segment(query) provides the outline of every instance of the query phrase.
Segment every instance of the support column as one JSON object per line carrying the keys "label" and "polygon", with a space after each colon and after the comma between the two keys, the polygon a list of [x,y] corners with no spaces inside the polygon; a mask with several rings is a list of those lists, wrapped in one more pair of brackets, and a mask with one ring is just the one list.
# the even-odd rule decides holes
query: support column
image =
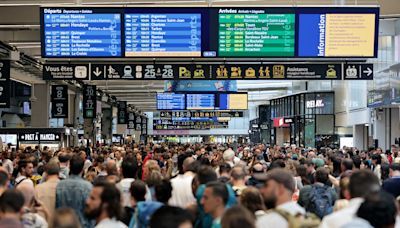
{"label": "support column", "polygon": [[102,136],[103,139],[112,139],[112,118],[113,120],[112,111],[112,107],[108,108],[102,108],[102,114],[103,112],[101,124]]}
{"label": "support column", "polygon": [[31,119],[31,126],[34,128],[48,128],[49,126],[50,104],[50,87],[49,83],[44,83],[46,84],[38,84],[32,85],[32,89],[33,95],[37,98],[36,100],[31,102],[31,112],[32,110]]}

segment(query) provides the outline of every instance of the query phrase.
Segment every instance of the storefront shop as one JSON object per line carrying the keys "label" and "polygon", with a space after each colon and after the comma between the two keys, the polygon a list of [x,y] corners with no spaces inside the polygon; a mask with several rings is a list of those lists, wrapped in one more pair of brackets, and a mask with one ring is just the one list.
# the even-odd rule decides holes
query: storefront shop
{"label": "storefront shop", "polygon": [[70,145],[67,143],[69,140],[69,135],[65,128],[2,128],[0,131],[0,136],[5,144],[11,143],[12,147],[18,148],[22,148],[40,146],[41,149],[45,146],[53,150],[57,150],[62,147],[66,147]]}
{"label": "storefront shop", "polygon": [[315,147],[330,146],[336,142],[334,130],[335,123],[334,108],[334,92],[314,92],[312,93],[302,93],[271,100],[270,103],[270,111],[271,115],[270,122],[270,142],[277,145],[290,144],[303,145],[306,147]]}

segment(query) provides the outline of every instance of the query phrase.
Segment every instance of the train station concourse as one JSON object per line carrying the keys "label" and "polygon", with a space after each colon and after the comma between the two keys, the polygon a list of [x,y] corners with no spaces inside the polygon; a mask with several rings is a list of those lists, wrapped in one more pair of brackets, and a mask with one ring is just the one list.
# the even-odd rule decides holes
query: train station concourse
{"label": "train station concourse", "polygon": [[167,228],[319,227],[323,228],[372,227],[400,227],[400,95],[400,0],[175,0],[1,0],[0,9],[0,227],[48,228],[138,227]]}

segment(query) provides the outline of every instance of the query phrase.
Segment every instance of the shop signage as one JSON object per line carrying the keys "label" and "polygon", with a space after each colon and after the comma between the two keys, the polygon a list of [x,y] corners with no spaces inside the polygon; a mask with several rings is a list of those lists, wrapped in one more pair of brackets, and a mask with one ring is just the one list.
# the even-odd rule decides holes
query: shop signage
{"label": "shop signage", "polygon": [[83,88],[83,118],[89,119],[93,119],[96,118],[96,107],[97,103],[96,98],[97,94],[96,93],[96,86],[94,85],[84,85]]}
{"label": "shop signage", "polygon": [[284,123],[286,124],[290,124],[294,122],[294,119],[292,118],[284,118]]}
{"label": "shop signage", "polygon": [[161,111],[160,114],[160,118],[163,119],[169,119],[177,117],[181,118],[182,117],[232,117],[230,118],[237,117],[243,117],[244,113],[239,111],[237,112],[228,112],[212,111],[208,112],[196,111],[182,111],[184,112],[178,111]]}
{"label": "shop signage", "polygon": [[19,136],[19,141],[30,141],[34,142],[47,141],[60,141],[61,139],[61,134],[59,133],[50,133],[44,134],[40,133],[36,132],[38,133],[20,133]]}
{"label": "shop signage", "polygon": [[136,129],[135,126],[135,113],[131,112],[128,113],[128,118],[127,129]]}
{"label": "shop signage", "polygon": [[89,78],[89,64],[45,64],[43,68],[43,79],[46,80],[88,80]]}
{"label": "shop signage", "polygon": [[118,101],[118,106],[117,117],[118,115],[117,122],[119,124],[127,124],[127,102],[125,101]]}
{"label": "shop signage", "polygon": [[306,101],[306,108],[323,108],[325,105],[322,99],[316,99],[318,100],[314,100]]}
{"label": "shop signage", "polygon": [[289,124],[285,123],[284,118],[282,117],[278,117],[280,118],[274,118],[273,121],[273,126],[276,127],[289,127]]}
{"label": "shop signage", "polygon": [[68,89],[67,85],[52,85],[51,94],[51,103],[52,101],[51,116],[53,118],[68,118]]}
{"label": "shop signage", "polygon": [[9,108],[10,104],[10,61],[1,60],[0,63],[0,108]]}
{"label": "shop signage", "polygon": [[373,68],[373,64],[344,64],[344,79],[347,80],[373,80],[373,75],[374,73]]}

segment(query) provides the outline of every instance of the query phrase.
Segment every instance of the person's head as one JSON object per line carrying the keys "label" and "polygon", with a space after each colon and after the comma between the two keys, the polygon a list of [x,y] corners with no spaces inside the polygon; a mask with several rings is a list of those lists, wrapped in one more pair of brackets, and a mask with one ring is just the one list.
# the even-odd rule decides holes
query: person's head
{"label": "person's head", "polygon": [[378,154],[373,154],[371,158],[373,164],[376,165],[381,164],[382,158],[380,154],[380,153]]}
{"label": "person's head", "polygon": [[352,170],[353,168],[353,160],[351,159],[343,159],[341,163],[341,172],[346,172],[344,171]]}
{"label": "person's head", "polygon": [[119,160],[122,158],[121,151],[117,150],[114,152],[114,154],[116,159]]}
{"label": "person's head", "polygon": [[315,173],[315,178],[314,176],[315,182],[323,183],[321,184],[327,185],[329,181],[329,172],[326,168],[322,167],[321,167],[317,169]]}
{"label": "person's head", "polygon": [[132,158],[126,159],[128,158],[124,159],[121,165],[122,174],[124,178],[136,178],[137,174],[138,165],[136,159]]}
{"label": "person's head", "polygon": [[99,182],[94,185],[89,197],[88,197],[86,201],[85,211],[85,216],[90,219],[98,219],[100,216],[104,218],[114,218],[119,219],[121,215],[121,201],[120,192],[115,185],[104,182]]}
{"label": "person's head", "polygon": [[390,165],[390,169],[389,176],[391,177],[400,176],[400,164],[398,163],[394,163]]}
{"label": "person's head", "polygon": [[77,155],[73,155],[70,161],[70,173],[73,175],[80,175],[82,173],[85,161],[81,156]]}
{"label": "person's head", "polygon": [[9,175],[7,171],[5,169],[1,168],[0,171],[0,188],[3,188],[4,189],[8,187],[9,183]]}
{"label": "person's head", "polygon": [[157,201],[162,203],[167,204],[172,195],[172,186],[170,182],[171,181],[163,180],[159,183],[160,184],[155,185],[155,194]]}
{"label": "person's head", "polygon": [[198,171],[197,174],[197,179],[200,185],[201,184],[206,184],[210,182],[218,180],[217,179],[217,175],[216,173],[211,167],[207,166],[201,166]]}
{"label": "person's head", "polygon": [[29,207],[32,205],[34,197],[34,185],[31,183],[27,181],[24,181],[22,182],[16,186],[16,189],[22,192],[22,193],[24,197],[25,206],[28,207]]}
{"label": "person's head", "polygon": [[362,162],[361,157],[359,155],[355,155],[350,159],[352,159],[354,166],[356,169],[360,169],[361,168],[361,164]]}
{"label": "person's head", "polygon": [[132,182],[130,187],[131,201],[132,206],[135,206],[137,202],[145,201],[146,189],[146,185],[143,181],[139,180],[136,180]]}
{"label": "person's head", "polygon": [[55,210],[53,218],[50,224],[49,224],[51,228],[80,228],[82,227],[80,223],[79,219],[74,210],[70,208],[65,207],[63,208],[59,208]]}
{"label": "person's head", "polygon": [[234,181],[245,181],[246,173],[244,169],[245,168],[241,166],[237,166],[233,168],[231,172],[231,180]]}
{"label": "person's head", "polygon": [[305,166],[306,168],[307,174],[309,174],[315,171],[315,165],[312,161],[311,159],[307,159],[305,162]]}
{"label": "person's head", "polygon": [[357,216],[368,221],[374,228],[384,228],[395,227],[397,213],[397,209],[394,197],[388,193],[383,191],[379,191],[379,192],[369,195],[365,197],[365,201],[361,204],[357,212]]}
{"label": "person's head", "polygon": [[45,166],[45,172],[46,172],[48,176],[58,176],[60,171],[60,167],[58,163],[56,161],[52,161],[48,163]]}
{"label": "person's head", "polygon": [[244,206],[246,208],[254,214],[257,211],[266,209],[265,208],[263,198],[260,192],[257,188],[253,187],[246,187],[242,192],[239,199],[240,205]]}
{"label": "person's head", "polygon": [[389,178],[390,168],[389,164],[387,163],[382,163],[381,168],[381,180],[383,181]]}
{"label": "person's head", "polygon": [[194,161],[193,157],[189,156],[191,157],[186,157],[183,162],[182,169],[183,173],[184,172],[190,171],[191,167],[191,165],[194,163],[195,159]]}
{"label": "person's head", "polygon": [[177,165],[179,173],[179,174],[183,174],[185,172],[183,167],[184,161],[188,158],[188,154],[184,153],[183,154],[179,154],[177,158]]}
{"label": "person's head", "polygon": [[291,201],[292,195],[295,189],[295,184],[294,179],[290,172],[286,170],[282,169],[275,169],[268,172],[266,178],[265,184],[260,190],[263,196],[264,202],[267,209],[275,208],[277,206],[284,203]]}
{"label": "person's head", "polygon": [[19,190],[13,189],[7,189],[0,197],[0,210],[1,214],[10,214],[19,215],[21,212],[24,205],[25,200],[23,195]]}
{"label": "person's head", "polygon": [[234,206],[230,208],[226,210],[226,211],[222,217],[221,222],[221,227],[224,228],[244,228],[242,227],[251,228],[255,227],[255,215],[249,211],[249,210],[244,207],[240,206]]}
{"label": "person's head", "polygon": [[349,185],[349,189],[350,197],[353,198],[360,197],[364,197],[371,193],[376,192],[380,187],[379,181],[377,177],[372,171],[368,170],[358,170],[360,171],[353,172],[350,178]]}
{"label": "person's head", "polygon": [[31,177],[34,169],[33,164],[31,160],[23,159],[18,162],[18,172],[22,175],[27,177]]}
{"label": "person's head", "polygon": [[160,166],[158,164],[156,160],[148,160],[145,165],[144,168],[143,172],[144,172],[143,174],[145,178],[145,180],[149,177],[152,172],[156,171],[161,172]]}
{"label": "person's head", "polygon": [[160,207],[158,210],[155,211],[150,220],[150,228],[192,228],[192,215],[187,211],[179,207],[167,206],[168,205]]}
{"label": "person's head", "polygon": [[220,165],[219,168],[219,172],[220,176],[221,176],[225,175],[230,176],[230,171],[231,173],[232,168],[228,163],[224,163]]}
{"label": "person's head", "polygon": [[58,159],[60,163],[67,163],[71,158],[68,154],[68,153],[63,152],[58,154]]}
{"label": "person's head", "polygon": [[204,208],[205,212],[210,214],[215,218],[221,216],[216,214],[222,210],[220,209],[224,209],[226,204],[227,204],[229,195],[226,184],[216,181],[207,184],[202,198],[201,203]]}
{"label": "person's head", "polygon": [[223,158],[225,162],[233,162],[235,156],[235,152],[231,149],[226,149],[228,150],[225,150],[223,154]]}
{"label": "person's head", "polygon": [[83,160],[87,160],[86,159],[87,156],[85,151],[81,151],[80,150],[79,155]]}

